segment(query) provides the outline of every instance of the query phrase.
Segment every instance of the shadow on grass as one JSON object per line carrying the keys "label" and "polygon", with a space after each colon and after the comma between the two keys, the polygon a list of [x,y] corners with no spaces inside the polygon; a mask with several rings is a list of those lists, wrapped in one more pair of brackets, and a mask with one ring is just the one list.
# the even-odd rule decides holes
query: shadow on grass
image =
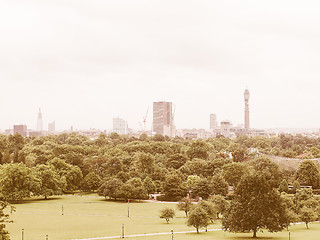
{"label": "shadow on grass", "polygon": [[14,201],[10,201],[11,204],[25,204],[32,203],[43,202],[41,203],[45,202],[48,202],[61,199],[63,197],[50,197],[52,198],[48,197],[46,200],[43,196],[42,198],[37,198],[29,199]]}

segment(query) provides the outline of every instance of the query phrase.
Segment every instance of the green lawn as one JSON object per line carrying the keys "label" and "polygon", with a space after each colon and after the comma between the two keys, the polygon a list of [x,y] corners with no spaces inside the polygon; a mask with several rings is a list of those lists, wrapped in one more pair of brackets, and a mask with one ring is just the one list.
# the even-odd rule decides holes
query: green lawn
{"label": "green lawn", "polygon": [[[183,212],[176,212],[176,217],[172,220],[170,224],[165,223],[165,220],[158,217],[160,208],[169,207],[175,208],[177,204],[171,203],[134,203],[110,202],[93,195],[80,196],[77,195],[73,196],[64,196],[47,200],[37,199],[26,201],[20,204],[15,204],[16,212],[11,215],[11,219],[15,222],[6,225],[12,240],[21,240],[21,230],[24,229],[24,240],[44,240],[47,234],[50,240],[76,239],[113,236],[121,236],[122,224],[124,224],[125,235],[130,235],[150,233],[176,232],[183,231],[191,231],[195,229],[185,226],[186,219]],[[253,234],[237,234],[220,231],[216,231],[197,234],[195,233],[180,234],[174,233],[174,240],[188,240],[194,239],[198,240],[215,239],[250,239]],[[311,240],[320,239],[317,235],[320,231],[320,223],[310,224],[310,229],[306,230],[303,224],[296,225],[291,227],[291,240],[306,239]],[[288,232],[284,231],[280,233],[258,233],[259,239],[288,239]],[[155,236],[133,237],[129,239],[147,240],[148,239],[155,240],[166,239],[171,240],[172,235],[159,235]],[[220,222],[213,224],[207,229],[221,229]],[[128,219],[128,205],[130,209],[130,216]],[[64,211],[64,215],[62,215],[62,204]]]}

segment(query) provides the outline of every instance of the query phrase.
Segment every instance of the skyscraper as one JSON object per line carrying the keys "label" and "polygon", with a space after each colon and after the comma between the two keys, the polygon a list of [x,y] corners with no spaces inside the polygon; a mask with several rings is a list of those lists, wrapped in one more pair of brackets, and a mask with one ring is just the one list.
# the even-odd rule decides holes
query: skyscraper
{"label": "skyscraper", "polygon": [[166,135],[170,137],[174,136],[175,134],[175,128],[173,122],[172,106],[172,102],[166,102],[163,101],[159,102],[154,102],[153,105],[153,131],[157,134]]}
{"label": "skyscraper", "polygon": [[115,132],[119,134],[128,134],[128,128],[127,121],[123,119],[122,119],[119,117],[115,118],[113,118],[113,132]]}
{"label": "skyscraper", "polygon": [[54,121],[48,124],[48,132],[52,134],[53,133],[55,132],[55,121]]}
{"label": "skyscraper", "polygon": [[27,137],[27,126],[25,125],[20,124],[22,125],[14,125],[13,128],[13,133],[16,134],[14,133],[19,133],[21,136],[26,137]]}
{"label": "skyscraper", "polygon": [[249,98],[250,96],[248,88],[247,90],[246,88],[244,93],[245,107],[245,129],[247,132],[250,128],[249,113]]}
{"label": "skyscraper", "polygon": [[217,126],[217,118],[216,114],[210,114],[210,130],[214,131]]}
{"label": "skyscraper", "polygon": [[43,128],[42,115],[40,107],[39,110],[37,122],[37,131],[42,132],[43,130]]}

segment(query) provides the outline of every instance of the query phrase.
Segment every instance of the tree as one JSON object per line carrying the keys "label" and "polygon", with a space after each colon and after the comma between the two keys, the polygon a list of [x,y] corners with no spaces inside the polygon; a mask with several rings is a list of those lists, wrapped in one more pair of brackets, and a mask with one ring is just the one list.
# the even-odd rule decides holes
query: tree
{"label": "tree", "polygon": [[209,201],[213,203],[215,206],[215,208],[217,212],[217,217],[219,220],[219,214],[223,214],[228,207],[229,203],[228,202],[225,198],[224,196],[218,195],[212,195],[209,199]]}
{"label": "tree", "polygon": [[212,189],[212,194],[215,195],[219,195],[226,196],[228,193],[228,184],[223,177],[219,174],[213,176],[211,185]]}
{"label": "tree", "polygon": [[265,157],[260,157],[254,160],[255,161],[250,162],[250,164],[254,169],[256,171],[261,174],[265,176],[265,177],[272,185],[272,187],[278,187],[280,183],[281,179],[281,172],[279,167],[278,164],[270,160],[269,158]]}
{"label": "tree", "polygon": [[289,189],[289,186],[286,180],[284,179],[283,179],[280,184],[279,187],[279,191],[280,193],[283,192],[287,193]]}
{"label": "tree", "polygon": [[168,175],[165,180],[163,184],[163,192],[167,197],[172,198],[180,198],[186,196],[187,191],[186,190],[182,184],[182,181],[179,175],[174,173],[175,174]]}
{"label": "tree", "polygon": [[230,186],[236,186],[239,182],[241,178],[247,171],[247,167],[242,163],[237,162],[233,162],[225,165],[222,168],[222,174],[224,179],[228,182]]}
{"label": "tree", "polygon": [[190,199],[186,197],[184,198],[183,198],[179,201],[177,205],[177,209],[180,211],[184,211],[186,215],[186,217],[188,217],[188,213],[189,213],[193,205]]}
{"label": "tree", "polygon": [[9,234],[7,230],[5,228],[5,223],[6,223],[13,222],[9,220],[9,215],[5,213],[4,214],[4,209],[8,207],[8,203],[3,201],[0,201],[0,239],[3,240],[10,240]]}
{"label": "tree", "polygon": [[198,235],[199,233],[199,229],[205,227],[207,227],[209,224],[209,217],[205,209],[204,210],[201,206],[197,206],[193,208],[189,214],[189,216],[187,222],[187,226],[192,226],[196,228]]}
{"label": "tree", "polygon": [[312,160],[306,160],[302,162],[296,172],[296,178],[301,184],[306,185],[310,185],[314,188],[319,188],[320,186],[320,174],[318,169],[315,164]]}
{"label": "tree", "polygon": [[174,209],[170,208],[165,208],[161,210],[160,213],[159,217],[162,218],[164,218],[165,219],[168,224],[171,217],[173,219],[174,215],[175,217],[175,213]]}
{"label": "tree", "polygon": [[211,223],[213,223],[215,218],[216,218],[217,212],[217,210],[215,206],[212,202],[203,200],[201,200],[198,204],[199,206],[205,210],[207,214],[209,219],[210,219]]}
{"label": "tree", "polygon": [[178,153],[176,154],[171,155],[167,161],[167,167],[171,167],[172,168],[177,169],[184,165],[187,161],[187,157],[185,155]]}
{"label": "tree", "polygon": [[155,192],[156,191],[156,187],[155,184],[149,176],[148,176],[144,179],[143,184],[145,191],[146,189],[147,194],[150,194]]}
{"label": "tree", "polygon": [[206,199],[208,198],[211,192],[211,188],[210,183],[206,178],[203,178],[201,179],[195,183],[194,188],[193,186],[192,193],[195,195],[193,196],[198,196],[203,198]]}
{"label": "tree", "polygon": [[120,179],[116,178],[111,178],[109,179],[108,179],[100,186],[98,190],[98,194],[103,196],[106,198],[107,196],[111,198],[117,199],[117,198],[121,197],[121,189],[123,185],[123,183]]}
{"label": "tree", "polygon": [[66,183],[66,182],[65,178],[60,178],[60,177],[56,172],[53,166],[40,164],[42,165],[37,165],[35,168],[35,175],[37,179],[38,179],[40,184],[39,187],[35,193],[36,195],[40,195],[45,197],[46,200],[48,196],[62,194],[63,189],[65,189]]}
{"label": "tree", "polygon": [[136,177],[137,178],[132,178],[127,181],[121,188],[121,196],[126,199],[147,199],[147,194],[142,181],[141,179]]}
{"label": "tree", "polygon": [[190,159],[197,158],[204,159],[208,159],[209,153],[208,155],[209,148],[208,144],[201,140],[197,140],[192,142],[190,147],[187,151],[187,154]]}
{"label": "tree", "polygon": [[265,176],[259,173],[252,173],[243,177],[235,190],[235,198],[231,202],[231,206],[226,210],[222,220],[223,229],[232,232],[244,232],[253,231],[253,237],[256,238],[258,229],[267,229],[271,232],[281,231],[285,227],[287,222],[285,208],[283,208],[282,200],[277,190],[273,188],[272,184],[267,180]]}
{"label": "tree", "polygon": [[292,189],[295,194],[297,190],[300,189],[300,185],[299,181],[295,180],[293,183]]}
{"label": "tree", "polygon": [[304,206],[299,212],[299,216],[300,220],[306,224],[306,226],[307,230],[309,228],[308,225],[311,222],[317,220],[317,216],[318,217],[315,211],[312,209],[308,207]]}
{"label": "tree", "polygon": [[98,189],[101,183],[101,179],[98,175],[93,172],[91,172],[87,174],[83,180],[81,186],[82,184],[82,189],[85,190],[93,191]]}
{"label": "tree", "polygon": [[35,176],[32,170],[26,166],[22,163],[17,164],[5,164],[0,167],[0,192],[7,201],[17,201],[30,196],[32,192],[36,192],[39,187],[39,180]]}

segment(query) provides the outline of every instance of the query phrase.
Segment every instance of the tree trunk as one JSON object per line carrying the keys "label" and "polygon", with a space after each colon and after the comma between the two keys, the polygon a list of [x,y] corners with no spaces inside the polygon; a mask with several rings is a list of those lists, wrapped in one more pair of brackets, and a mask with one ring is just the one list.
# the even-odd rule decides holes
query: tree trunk
{"label": "tree trunk", "polygon": [[306,227],[308,230],[308,222],[306,222]]}
{"label": "tree trunk", "polygon": [[196,231],[197,229],[197,234],[199,234],[199,228],[197,226]]}
{"label": "tree trunk", "polygon": [[257,229],[254,229],[253,232],[253,238],[257,238],[257,233],[256,235]]}

